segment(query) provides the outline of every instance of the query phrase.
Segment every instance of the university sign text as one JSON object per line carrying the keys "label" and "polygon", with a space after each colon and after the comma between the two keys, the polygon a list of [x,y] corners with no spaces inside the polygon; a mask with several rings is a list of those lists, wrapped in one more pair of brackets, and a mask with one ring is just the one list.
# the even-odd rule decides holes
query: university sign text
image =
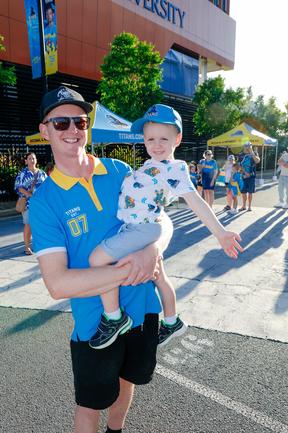
{"label": "university sign text", "polygon": [[134,3],[138,6],[142,6],[145,9],[151,12],[156,14],[164,20],[168,21],[175,25],[179,25],[182,29],[184,24],[184,19],[186,12],[182,10],[177,6],[168,0],[128,0]]}

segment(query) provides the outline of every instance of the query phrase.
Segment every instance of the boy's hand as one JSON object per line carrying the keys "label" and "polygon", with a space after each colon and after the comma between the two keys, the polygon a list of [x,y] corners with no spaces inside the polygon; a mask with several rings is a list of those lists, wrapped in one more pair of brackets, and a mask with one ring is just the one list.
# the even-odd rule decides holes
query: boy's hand
{"label": "boy's hand", "polygon": [[239,234],[234,232],[228,231],[225,230],[224,234],[221,235],[218,239],[219,242],[224,251],[230,258],[237,259],[238,257],[238,253],[244,251],[243,247],[237,242],[242,240]]}
{"label": "boy's hand", "polygon": [[158,262],[159,256],[158,248],[153,243],[142,250],[129,255],[123,258],[117,262],[116,267],[121,267],[129,263],[131,266],[131,270],[129,275],[122,285],[132,285],[134,286],[155,279],[159,273],[159,266]]}

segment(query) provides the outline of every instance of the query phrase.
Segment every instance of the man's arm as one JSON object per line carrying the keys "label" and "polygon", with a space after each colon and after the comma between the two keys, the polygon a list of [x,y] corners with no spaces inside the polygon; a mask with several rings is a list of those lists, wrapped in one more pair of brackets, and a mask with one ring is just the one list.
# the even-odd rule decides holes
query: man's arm
{"label": "man's arm", "polygon": [[120,268],[110,265],[96,268],[78,269],[68,269],[67,264],[67,255],[63,252],[46,254],[38,258],[42,276],[46,286],[53,299],[61,299],[79,297],[86,297],[100,295],[120,285],[128,277],[131,265],[127,264]]}
{"label": "man's arm", "polygon": [[202,199],[200,195],[195,192],[191,192],[183,195],[185,200],[188,205],[196,214],[202,222],[211,232],[217,239],[223,249],[228,256],[232,258],[238,258],[238,251],[242,252],[243,250],[242,246],[237,242],[242,240],[238,233],[227,231],[224,227],[218,220],[208,204]]}

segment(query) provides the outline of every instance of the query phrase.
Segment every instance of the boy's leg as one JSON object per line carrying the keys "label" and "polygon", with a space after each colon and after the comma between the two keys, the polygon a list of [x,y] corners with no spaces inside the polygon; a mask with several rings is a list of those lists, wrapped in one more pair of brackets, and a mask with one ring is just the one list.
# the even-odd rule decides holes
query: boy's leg
{"label": "boy's leg", "polygon": [[120,378],[120,393],[118,398],[114,404],[109,408],[107,426],[112,430],[120,430],[124,427],[124,423],[129,409],[133,398],[134,388],[134,384],[131,383],[125,380]]}
{"label": "boy's leg", "polygon": [[[119,335],[128,331],[132,325],[132,319],[125,313],[121,312],[119,304],[119,287],[114,287],[116,288],[100,296],[104,309],[104,313],[101,317],[100,323],[95,333],[90,339],[89,344],[93,349],[101,349],[107,347],[113,343]],[[92,253],[89,258],[89,263],[91,267],[95,267],[112,263],[116,260],[107,254],[99,245]]]}
{"label": "boy's leg", "polygon": [[160,273],[155,283],[160,292],[164,313],[164,321],[161,321],[161,324],[159,332],[159,345],[165,345],[174,337],[184,334],[188,326],[176,315],[176,297],[174,288],[165,271],[162,260],[160,266]]}
{"label": "boy's leg", "polygon": [[77,404],[75,411],[75,433],[97,433],[98,431],[98,426],[100,411],[91,409],[84,407],[78,406]]}

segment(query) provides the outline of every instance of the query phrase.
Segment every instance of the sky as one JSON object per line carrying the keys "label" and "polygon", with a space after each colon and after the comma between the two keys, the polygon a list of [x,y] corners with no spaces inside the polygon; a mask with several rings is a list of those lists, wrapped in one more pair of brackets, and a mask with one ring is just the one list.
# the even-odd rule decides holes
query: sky
{"label": "sky", "polygon": [[[266,101],[270,96],[275,96],[279,108],[284,110],[284,105],[288,100],[288,49],[287,30],[288,8],[288,0],[230,0],[230,15],[236,22],[236,34],[235,63],[233,71],[228,71],[220,73],[225,79],[225,86],[234,88],[241,87],[247,88],[252,85],[253,96],[264,95]],[[209,77],[216,76],[213,72]]]}

